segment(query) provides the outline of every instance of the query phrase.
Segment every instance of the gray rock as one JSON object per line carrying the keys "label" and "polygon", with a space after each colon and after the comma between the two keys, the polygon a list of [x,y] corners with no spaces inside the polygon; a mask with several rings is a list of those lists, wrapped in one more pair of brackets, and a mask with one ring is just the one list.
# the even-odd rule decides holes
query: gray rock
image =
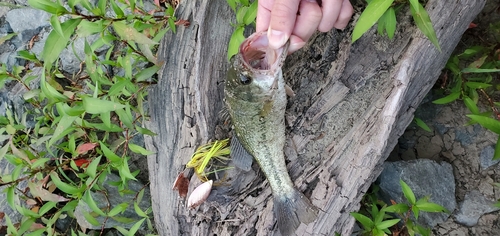
{"label": "gray rock", "polygon": [[[70,74],[76,74],[80,70],[80,66],[81,62],[85,60],[85,56],[84,47],[85,39],[91,46],[100,36],[99,34],[95,34],[84,38],[78,38],[68,45],[62,52],[60,56],[60,61],[62,66],[62,70]],[[102,47],[95,51],[97,52],[103,51],[109,49],[109,45],[105,45]]]}
{"label": "gray rock", "polygon": [[473,226],[477,224],[480,217],[485,214],[495,211],[500,209],[493,206],[494,202],[487,199],[479,192],[474,190],[465,195],[464,201],[460,203],[459,210],[455,217],[457,223],[462,224],[466,226]]}
{"label": "gray rock", "polygon": [[[13,209],[8,205],[7,200],[7,195],[5,191],[9,184],[4,186],[0,186],[0,212],[2,212],[9,217],[13,224],[20,223],[23,217],[18,211]],[[0,159],[0,175],[6,175],[13,172],[16,166],[12,165],[5,159]],[[14,200],[14,205],[20,205],[24,207],[29,208],[25,203],[26,202],[21,200],[16,193]],[[17,185],[17,189],[25,189],[27,186],[27,181],[22,181]],[[6,226],[6,218],[0,218],[0,226]]]}
{"label": "gray rock", "polygon": [[[388,162],[384,163],[384,169],[377,181],[380,187],[380,197],[389,204],[389,200],[393,200],[399,203],[407,203],[400,186],[399,180],[401,179],[407,183],[413,191],[417,200],[425,196],[430,196],[430,201],[438,204],[453,212],[456,206],[455,193],[455,183],[452,166],[448,163],[444,162],[440,164],[434,161],[423,159],[419,159],[411,161]],[[425,226],[432,227],[445,221],[450,216],[445,213],[433,213],[421,212],[418,219],[418,223]]]}
{"label": "gray rock", "polygon": [[41,54],[43,50],[44,46],[49,34],[50,34],[51,28],[47,27],[48,28],[44,28],[39,32],[38,36],[39,40],[38,41],[34,43],[33,47],[31,48],[31,52],[33,52],[36,56],[37,58],[41,60]]}
{"label": "gray rock", "polygon": [[[106,219],[102,215],[95,218],[101,224],[96,226],[93,225],[85,219],[84,212],[92,212],[89,206],[82,199],[79,203],[75,210],[74,214],[77,221],[80,226],[89,229],[101,229],[104,222],[106,222],[104,228],[111,228],[116,226],[120,226],[129,230],[138,220],[143,219],[135,213],[134,206],[135,197],[138,192],[144,188],[144,185],[136,181],[129,181],[128,185],[130,192],[129,194],[123,194],[118,191],[118,187],[113,185],[113,182],[121,182],[120,177],[112,173],[107,175],[103,184],[106,194],[102,192],[92,192],[91,195],[93,199],[97,204],[100,209],[104,209],[108,208],[108,202],[111,209],[122,203],[128,203],[129,205],[123,214],[116,215],[118,216],[132,219],[132,223],[125,223],[119,222],[111,218]],[[144,194],[143,199],[139,204],[140,209],[146,212],[146,209],[151,207],[150,199],[151,199],[149,188],[146,188]]]}
{"label": "gray rock", "polygon": [[481,151],[480,156],[480,165],[483,170],[488,168],[500,162],[500,160],[493,160],[494,152],[495,151],[493,146],[487,146]]}
{"label": "gray rock", "polygon": [[[13,81],[12,86],[7,86],[1,89],[0,90],[0,116],[6,116],[6,111],[9,110],[16,116],[18,121],[23,123],[27,128],[34,128],[36,123],[35,119],[35,115],[30,112],[34,110],[34,107],[29,103],[25,101],[23,96],[27,91],[25,87],[21,84]],[[25,80],[27,76],[36,76],[37,78],[31,81],[29,85],[30,89],[39,89],[40,77],[43,68],[37,67],[39,68],[33,68],[31,73],[25,75],[24,78]],[[26,112],[26,117],[23,122],[23,117]]]}
{"label": "gray rock", "polygon": [[20,8],[18,9],[14,9],[8,12],[6,16],[6,20],[9,24],[13,31],[17,33],[19,38],[22,42],[26,42],[39,32],[42,27],[50,26],[49,20],[51,16],[46,12],[39,10],[27,8]]}

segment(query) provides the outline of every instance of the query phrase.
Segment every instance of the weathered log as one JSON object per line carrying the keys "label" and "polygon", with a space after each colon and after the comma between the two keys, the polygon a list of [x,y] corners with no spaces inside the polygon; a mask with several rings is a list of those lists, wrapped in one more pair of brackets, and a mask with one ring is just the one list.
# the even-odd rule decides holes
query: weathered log
{"label": "weathered log", "polygon": [[[348,236],[355,220],[348,213],[358,210],[361,197],[381,171],[381,165],[395,145],[398,138],[413,118],[413,112],[438,77],[448,58],[472,20],[484,6],[485,0],[472,0],[450,1],[430,0],[426,7],[433,22],[441,47],[441,53],[414,26],[406,8],[401,11],[396,35],[393,40],[377,35],[374,28],[352,45],[349,41],[352,25],[345,30],[315,35],[308,45],[288,58],[284,70],[285,78],[297,96],[289,98],[286,117],[288,140],[285,149],[290,176],[299,190],[303,191],[315,205],[323,210],[315,222],[298,228],[297,235],[332,235],[337,232]],[[149,97],[151,120],[145,125],[159,135],[146,139],[147,148],[157,153],[148,157],[152,197],[156,228],[161,235],[279,235],[272,211],[271,191],[257,164],[248,173],[235,169],[227,171],[226,185],[215,186],[207,202],[192,210],[187,209],[184,202],[171,188],[176,177],[199,145],[228,135],[217,127],[222,123],[219,113],[223,106],[223,84],[227,68],[226,49],[232,30],[230,23],[234,15],[224,0],[208,1],[182,1],[176,13],[178,18],[190,21],[191,26],[178,28],[177,34],[166,34],[159,53],[159,61],[165,61],[158,84],[151,91]],[[200,183],[193,176],[190,191]]]}

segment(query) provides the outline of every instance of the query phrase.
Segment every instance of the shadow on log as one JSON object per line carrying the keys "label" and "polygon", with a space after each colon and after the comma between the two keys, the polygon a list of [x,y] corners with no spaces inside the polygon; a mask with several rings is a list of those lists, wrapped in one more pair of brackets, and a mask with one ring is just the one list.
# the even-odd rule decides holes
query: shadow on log
{"label": "shadow on log", "polygon": [[[341,32],[337,31],[315,35],[303,49],[288,57],[284,70],[285,79],[297,95],[289,99],[287,109],[287,143],[285,150],[290,175],[296,186],[317,206],[323,210],[316,221],[298,228],[297,235],[332,235],[336,232],[346,235],[350,234],[354,220],[348,213],[358,210],[362,196],[381,171],[382,164],[413,117],[413,112],[436,81],[450,54],[471,22],[484,6],[485,0],[440,1],[430,0],[426,7],[433,22],[442,50],[438,51],[413,24],[407,8],[401,11],[396,35],[393,40],[377,35],[374,28],[354,44],[349,43],[352,26]],[[147,156],[155,221],[159,235],[279,235],[272,211],[273,207],[270,187],[256,163],[248,173],[234,168],[227,172],[224,184],[215,186],[207,202],[194,209],[188,209],[185,202],[171,187],[178,173],[182,171],[197,147],[211,140],[227,137],[219,113],[223,106],[223,86],[227,69],[226,49],[232,30],[230,23],[235,15],[224,0],[208,1],[183,1],[176,12],[178,19],[190,20],[190,27],[179,27],[176,34],[168,33],[162,43],[158,59],[165,61],[159,82],[151,91],[149,97],[151,120],[145,125],[159,135],[146,138],[146,147],[157,154]],[[190,191],[200,183],[195,176],[191,180]]]}

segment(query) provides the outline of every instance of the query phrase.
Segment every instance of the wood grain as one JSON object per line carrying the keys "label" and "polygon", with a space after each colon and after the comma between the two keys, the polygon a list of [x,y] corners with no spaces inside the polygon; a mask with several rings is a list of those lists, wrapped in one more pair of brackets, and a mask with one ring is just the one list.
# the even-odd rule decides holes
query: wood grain
{"label": "wood grain", "polygon": [[[351,46],[349,41],[352,25],[345,30],[315,35],[305,47],[288,58],[284,70],[285,78],[297,96],[289,98],[286,117],[288,136],[285,152],[290,175],[296,186],[308,196],[323,211],[314,223],[300,226],[296,235],[332,235],[335,231],[348,236],[355,220],[348,213],[358,210],[361,197],[380,172],[382,164],[413,117],[413,112],[434,83],[464,31],[484,5],[485,0],[442,1],[430,0],[426,7],[434,25],[443,52],[438,51],[413,25],[407,8],[401,11],[396,37],[392,40],[377,35],[374,28]],[[219,114],[223,106],[223,83],[227,66],[226,49],[232,30],[230,23],[234,15],[224,0],[207,1],[182,1],[176,13],[177,18],[191,21],[191,26],[178,28],[177,34],[168,33],[162,43],[158,59],[165,62],[159,82],[151,91],[149,97],[151,120],[146,125],[159,135],[145,139],[147,148],[156,152],[148,158],[155,223],[160,235],[279,235],[272,211],[271,191],[257,165],[247,173],[233,168],[226,173],[226,184],[215,187],[207,202],[192,210],[187,209],[183,200],[171,189],[173,182],[196,148],[212,139],[227,136]],[[191,180],[190,191],[200,183],[194,176]]]}

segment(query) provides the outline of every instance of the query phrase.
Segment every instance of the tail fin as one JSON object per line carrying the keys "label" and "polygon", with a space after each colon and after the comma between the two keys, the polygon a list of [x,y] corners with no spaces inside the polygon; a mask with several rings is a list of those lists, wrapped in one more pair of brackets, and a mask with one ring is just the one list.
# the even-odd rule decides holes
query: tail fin
{"label": "tail fin", "polygon": [[285,236],[294,235],[295,231],[299,226],[301,222],[307,224],[313,222],[317,217],[318,212],[318,208],[311,203],[301,192],[295,190],[291,197],[275,196],[274,199],[274,214],[277,219],[278,227],[282,235]]}

